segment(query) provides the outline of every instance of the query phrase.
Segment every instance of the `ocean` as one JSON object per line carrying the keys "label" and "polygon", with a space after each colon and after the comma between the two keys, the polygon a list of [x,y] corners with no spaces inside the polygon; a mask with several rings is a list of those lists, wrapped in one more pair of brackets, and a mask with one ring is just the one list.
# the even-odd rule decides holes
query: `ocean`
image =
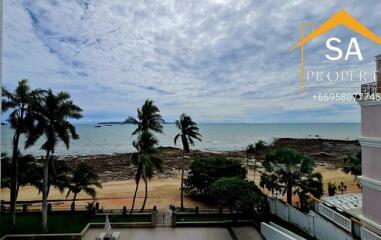
{"label": "ocean", "polygon": [[[360,136],[360,124],[354,123],[332,123],[324,124],[302,123],[216,123],[211,124],[199,124],[200,132],[203,135],[202,142],[195,142],[194,149],[219,152],[220,151],[243,150],[248,144],[253,143],[261,139],[271,143],[276,138],[317,138],[353,140]],[[136,136],[131,136],[132,131],[137,127],[134,125],[121,125],[115,124],[111,126],[93,127],[97,124],[76,124],[77,131],[80,136],[80,140],[72,140],[69,149],[66,149],[63,144],[59,144],[56,149],[55,154],[60,156],[75,155],[88,155],[103,154],[124,153],[134,151],[132,143]],[[178,131],[174,124],[164,124],[164,134],[155,134],[159,141],[159,146],[175,146],[173,140]],[[8,125],[1,127],[1,152],[11,153],[11,147],[13,132]],[[20,145],[23,153],[28,153],[38,156],[43,155],[43,151],[39,149],[43,140],[41,138],[33,147],[23,150],[23,138]],[[176,147],[182,147],[180,140]]]}

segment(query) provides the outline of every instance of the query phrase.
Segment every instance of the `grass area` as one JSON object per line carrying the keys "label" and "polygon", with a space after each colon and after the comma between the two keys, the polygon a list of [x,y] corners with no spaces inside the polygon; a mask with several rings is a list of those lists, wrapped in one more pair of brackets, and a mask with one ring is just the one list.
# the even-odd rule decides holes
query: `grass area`
{"label": "grass area", "polygon": [[288,230],[308,240],[316,240],[316,238],[312,237],[305,232],[294,225],[285,221],[274,215],[271,216],[271,221],[280,226],[287,229]]}
{"label": "grass area", "polygon": [[[84,227],[89,223],[105,223],[105,216],[98,215],[94,217],[90,217],[85,213],[51,213],[48,217],[48,225],[49,233],[77,233],[81,232]],[[12,233],[21,234],[32,234],[41,233],[41,215],[36,213],[32,213],[30,214],[21,214],[17,215],[16,222],[16,230]],[[151,216],[149,215],[109,215],[110,222],[151,222]],[[0,215],[0,237],[8,233],[11,227],[8,215]]]}
{"label": "grass area", "polygon": [[[217,221],[231,220],[233,219],[232,215],[228,214],[181,214],[183,215],[180,214],[176,215],[176,221],[179,222],[198,222]],[[250,219],[250,217],[244,216],[238,216],[237,219],[241,220],[245,220]]]}

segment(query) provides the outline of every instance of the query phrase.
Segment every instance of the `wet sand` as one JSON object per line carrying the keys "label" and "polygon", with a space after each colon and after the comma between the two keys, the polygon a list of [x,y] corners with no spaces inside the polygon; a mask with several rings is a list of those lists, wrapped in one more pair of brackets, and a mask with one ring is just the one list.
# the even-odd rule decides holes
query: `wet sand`
{"label": "wet sand", "polygon": [[[135,182],[132,180],[128,180],[124,181],[115,181],[103,183],[103,189],[97,189],[97,200],[100,204],[100,208],[109,209],[122,209],[124,205],[125,207],[130,208],[132,204],[132,200],[135,189]],[[156,177],[151,180],[148,185],[148,197],[146,205],[146,208],[151,208],[156,205],[158,207],[167,207],[171,204],[178,206],[180,205],[180,178],[162,178],[160,179]],[[38,195],[38,191],[33,186],[28,186],[21,189],[19,195],[18,201],[41,200],[42,195]],[[85,208],[88,202],[93,202],[86,194],[80,193],[78,196],[79,201],[76,202],[77,208]],[[135,205],[135,209],[140,209],[144,196],[144,185],[141,181],[139,188]],[[66,197],[66,192],[62,193],[55,189],[52,189],[49,194],[49,200],[64,200]],[[54,201],[52,204],[53,210],[65,209],[69,209],[71,203],[70,201]],[[185,197],[184,201],[185,207],[193,207],[197,206],[202,207],[207,207],[204,203],[193,200]],[[2,189],[2,197],[5,199],[9,199],[9,189]],[[33,204],[33,208],[39,208],[39,204]],[[69,200],[72,198],[72,194],[68,199]]]}
{"label": "wet sand", "polygon": [[[131,207],[133,194],[136,186],[134,180],[127,180],[125,181],[112,181],[103,183],[103,188],[97,190],[97,198],[101,208],[108,209],[122,209],[125,205],[128,209]],[[180,176],[168,178],[160,178],[156,177],[151,180],[148,185],[148,199],[146,204],[146,208],[152,208],[153,206],[162,207],[168,207],[171,203],[178,207],[180,204]],[[353,176],[344,173],[339,169],[332,169],[324,167],[317,167],[314,171],[319,171],[323,176],[324,190],[327,194],[327,186],[328,182],[333,181],[338,184],[342,181],[348,186],[348,190],[344,193],[360,192],[360,189],[358,188]],[[20,189],[19,198],[20,201],[29,200],[40,200],[41,197],[35,187],[28,186]],[[198,206],[201,208],[209,207],[206,204],[189,198],[185,194],[184,203],[186,207],[194,207]],[[135,209],[139,209],[142,204],[144,196],[144,185],[142,181],[139,186]],[[77,199],[83,199],[76,202],[77,208],[85,208],[88,202],[92,201],[86,194],[80,193]],[[71,201],[52,201],[53,209],[57,210],[62,209],[69,209]],[[61,193],[55,189],[52,189],[49,195],[49,200],[64,200],[67,192]],[[9,199],[9,190],[5,189],[1,190],[3,199]],[[255,181],[259,186],[260,177],[260,173],[257,171]],[[253,171],[251,170],[248,175],[248,180],[253,180]],[[32,208],[39,208],[39,204],[34,204]],[[295,196],[295,201],[299,200]],[[268,191],[264,190],[265,194]],[[72,196],[67,199],[70,200]]]}

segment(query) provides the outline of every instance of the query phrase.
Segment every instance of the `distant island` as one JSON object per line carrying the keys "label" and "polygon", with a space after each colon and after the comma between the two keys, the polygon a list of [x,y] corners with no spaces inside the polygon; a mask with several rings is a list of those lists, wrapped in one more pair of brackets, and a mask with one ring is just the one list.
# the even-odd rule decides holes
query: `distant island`
{"label": "distant island", "polygon": [[117,121],[101,122],[97,123],[100,124],[137,124],[138,122],[132,117],[128,117],[126,120],[121,122]]}
{"label": "distant island", "polygon": [[[104,124],[102,125],[107,124],[138,124],[137,120],[136,119],[132,117],[128,117],[125,121],[120,121],[122,122],[117,121],[101,122],[97,123],[100,124]],[[162,120],[161,123],[164,124],[172,124],[171,122],[167,122],[164,120]]]}

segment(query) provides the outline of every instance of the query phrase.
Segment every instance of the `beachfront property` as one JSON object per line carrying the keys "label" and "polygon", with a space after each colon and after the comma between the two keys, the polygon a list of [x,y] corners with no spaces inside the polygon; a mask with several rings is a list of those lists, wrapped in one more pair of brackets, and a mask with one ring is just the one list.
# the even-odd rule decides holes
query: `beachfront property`
{"label": "beachfront property", "polygon": [[[381,64],[381,54],[376,59],[376,82],[361,85],[361,95],[354,96],[361,109],[361,135],[356,142],[353,138],[358,136],[358,124],[257,124],[199,124],[188,114],[177,112],[173,122],[164,122],[159,107],[172,105],[159,100],[173,93],[150,86],[136,86],[149,92],[154,91],[160,95],[153,100],[147,97],[142,105],[133,105],[135,115],[121,122],[98,122],[94,124],[73,124],[87,113],[78,104],[78,95],[50,89],[35,89],[29,80],[20,80],[15,88],[4,86],[2,112],[7,113],[2,132],[1,169],[0,240],[17,239],[133,240],[147,239],[202,240],[298,240],[306,239],[333,240],[381,240],[381,182],[379,158],[381,154]],[[40,21],[29,4],[25,4],[29,18],[40,36],[46,34],[50,37],[56,34]],[[81,45],[79,40],[66,36],[59,39],[66,44]],[[112,17],[126,14],[120,8],[110,8]],[[73,69],[85,68],[79,61],[69,61]],[[268,133],[268,142],[252,137],[256,134],[262,137]],[[102,40],[98,38],[87,45],[101,44]],[[54,48],[45,42],[51,53],[58,54]],[[81,71],[74,73],[85,77],[90,73]],[[85,1],[82,9],[93,11]],[[61,56],[63,61],[71,57]],[[78,93],[76,89],[71,89],[71,93]]]}
{"label": "beachfront property", "polygon": [[381,239],[381,214],[379,201],[381,198],[381,184],[379,159],[381,155],[380,144],[381,139],[380,122],[381,102],[378,100],[381,93],[381,54],[375,57],[376,63],[376,81],[361,85],[361,95],[354,96],[361,109],[361,135],[358,139],[361,145],[362,163],[362,175],[358,177],[361,187],[362,193],[353,193],[334,196],[328,196],[324,197],[316,203],[315,210],[321,214],[334,222],[343,229],[360,239],[366,240]]}

